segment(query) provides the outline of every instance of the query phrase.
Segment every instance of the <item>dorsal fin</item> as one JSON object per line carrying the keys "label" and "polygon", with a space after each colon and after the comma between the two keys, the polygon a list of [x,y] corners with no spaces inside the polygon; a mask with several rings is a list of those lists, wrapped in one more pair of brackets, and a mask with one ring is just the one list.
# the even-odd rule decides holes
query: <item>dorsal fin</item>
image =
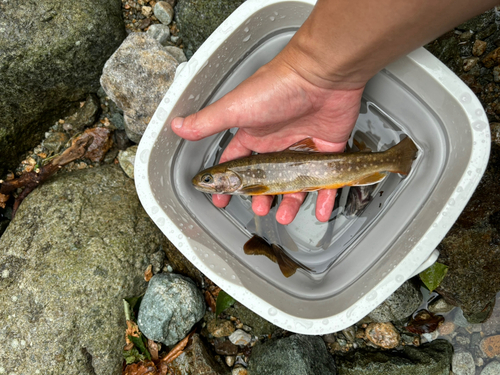
{"label": "dorsal fin", "polygon": [[313,138],[306,138],[293,144],[286,149],[285,148],[284,152],[288,151],[299,152],[319,152],[316,145],[312,139]]}

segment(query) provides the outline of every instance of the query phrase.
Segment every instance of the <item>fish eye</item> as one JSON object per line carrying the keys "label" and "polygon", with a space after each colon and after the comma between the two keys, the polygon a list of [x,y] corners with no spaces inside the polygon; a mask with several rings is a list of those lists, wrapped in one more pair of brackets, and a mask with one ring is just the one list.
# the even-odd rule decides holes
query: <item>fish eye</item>
{"label": "fish eye", "polygon": [[208,174],[206,174],[201,177],[201,181],[204,183],[211,183],[213,182],[213,178],[212,175]]}

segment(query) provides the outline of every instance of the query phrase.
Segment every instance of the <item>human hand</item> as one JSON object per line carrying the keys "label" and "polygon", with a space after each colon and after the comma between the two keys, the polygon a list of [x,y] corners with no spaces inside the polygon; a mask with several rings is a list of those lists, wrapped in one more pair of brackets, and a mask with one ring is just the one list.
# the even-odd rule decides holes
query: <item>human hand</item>
{"label": "human hand", "polygon": [[[185,118],[175,118],[172,122],[172,128],[175,133],[188,140],[195,141],[234,127],[239,129],[223,153],[220,162],[226,161],[250,155],[253,151],[261,153],[280,151],[300,140],[311,136],[321,152],[342,152],[357,119],[363,87],[348,90],[329,87],[321,87],[302,77],[293,66],[293,59],[285,52],[263,67],[234,90],[216,102],[196,113]],[[282,224],[292,223],[307,193],[292,193],[284,196],[276,215],[276,220]],[[318,195],[316,210],[316,218],[321,221],[327,221],[332,213],[336,190],[321,190]],[[252,208],[257,215],[265,215],[269,212],[272,201],[272,196],[253,196]],[[224,207],[229,203],[230,195],[213,195],[213,203],[218,207]]]}

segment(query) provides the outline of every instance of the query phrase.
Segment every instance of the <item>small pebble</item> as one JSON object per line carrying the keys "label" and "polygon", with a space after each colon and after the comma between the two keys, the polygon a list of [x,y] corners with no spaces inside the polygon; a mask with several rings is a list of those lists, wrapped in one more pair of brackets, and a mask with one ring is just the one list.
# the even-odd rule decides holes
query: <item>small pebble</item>
{"label": "small pebble", "polygon": [[495,66],[493,69],[493,76],[494,82],[500,82],[500,66]]}
{"label": "small pebble", "polygon": [[472,354],[466,351],[460,351],[454,353],[452,359],[452,368],[454,375],[475,375],[475,365],[474,360]]}
{"label": "small pebble", "polygon": [[178,47],[172,46],[166,46],[165,48],[169,54],[171,54],[179,63],[187,62],[187,59],[182,49]]}
{"label": "small pebble", "polygon": [[151,35],[154,39],[156,39],[161,45],[165,46],[169,40],[170,38],[170,30],[168,26],[160,24],[154,24],[149,27],[147,34]]}
{"label": "small pebble", "polygon": [[225,320],[213,319],[208,323],[207,328],[209,332],[210,333],[215,337],[223,337],[231,335],[235,330],[233,323],[231,321]]}
{"label": "small pebble", "polygon": [[393,325],[389,322],[385,323],[372,323],[368,325],[365,331],[366,337],[369,341],[378,346],[388,349],[393,348],[399,345],[400,340],[400,336]]}
{"label": "small pebble", "polygon": [[469,30],[470,31],[463,32],[460,36],[459,38],[463,41],[467,41],[471,39],[474,33],[473,32]]}
{"label": "small pebble", "polygon": [[446,321],[438,328],[440,336],[449,335],[454,332],[455,328],[455,324],[454,323],[450,321]]}
{"label": "small pebble", "polygon": [[234,368],[233,367],[231,375],[247,375],[248,373],[245,367],[241,366],[239,366]]}
{"label": "small pebble", "polygon": [[159,21],[163,24],[165,25],[169,25],[172,21],[173,20],[174,12],[173,7],[168,3],[164,1],[157,2],[154,8],[154,14]]}
{"label": "small pebble", "polygon": [[496,361],[491,361],[493,362],[488,363],[481,372],[480,375],[496,375],[500,374],[500,362]]}
{"label": "small pebble", "polygon": [[467,58],[463,60],[463,70],[466,72],[470,71],[474,66],[478,63],[479,59],[478,57],[470,57],[472,58]]}
{"label": "small pebble", "polygon": [[494,358],[495,357],[500,356],[500,335],[494,335],[496,336],[491,336],[484,339],[480,342],[480,348],[484,355],[490,358]]}
{"label": "small pebble", "polygon": [[458,335],[457,337],[456,335],[455,341],[459,344],[463,346],[468,346],[470,343],[470,338],[465,336]]}
{"label": "small pebble", "polygon": [[145,17],[149,17],[151,16],[153,11],[152,8],[153,7],[147,6],[143,6],[141,10],[141,12]]}
{"label": "small pebble", "polygon": [[474,56],[480,56],[486,51],[487,43],[487,42],[479,40],[476,40],[474,43],[472,52]]}
{"label": "small pebble", "polygon": [[452,305],[447,303],[443,298],[439,298],[441,299],[437,299],[434,303],[434,301],[428,306],[428,310],[433,313],[435,314],[442,313],[446,313],[454,309],[456,307]]}
{"label": "small pebble", "polygon": [[322,337],[324,342],[328,343],[332,343],[336,342],[336,336],[332,333],[321,336]]}
{"label": "small pebble", "polygon": [[229,339],[233,344],[241,346],[245,346],[251,342],[251,335],[240,329],[239,329],[235,331],[229,336]]}
{"label": "small pebble", "polygon": [[128,150],[122,151],[120,150],[118,154],[118,160],[121,167],[128,177],[133,179],[134,177],[134,168],[135,158],[138,146],[132,146],[127,149]]}
{"label": "small pebble", "polygon": [[215,352],[220,355],[224,355],[233,356],[237,354],[238,352],[238,346],[235,345],[229,341],[223,340],[225,341],[220,341],[220,339],[216,339],[214,343],[215,348]]}
{"label": "small pebble", "polygon": [[234,365],[235,361],[235,356],[226,356],[225,359],[226,364],[230,367],[232,367]]}

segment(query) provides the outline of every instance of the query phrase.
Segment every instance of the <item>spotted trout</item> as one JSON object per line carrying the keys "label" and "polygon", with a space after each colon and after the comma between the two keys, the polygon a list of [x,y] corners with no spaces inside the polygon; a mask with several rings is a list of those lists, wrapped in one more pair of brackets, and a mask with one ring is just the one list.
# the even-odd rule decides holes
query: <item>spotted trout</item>
{"label": "spotted trout", "polygon": [[280,152],[258,154],[222,163],[201,171],[193,178],[192,183],[197,190],[210,194],[274,195],[301,192],[308,192],[324,189],[335,189],[347,186],[362,186],[378,183],[384,179],[388,172],[407,175],[410,171],[413,161],[416,157],[418,149],[409,136],[396,145],[386,151],[380,152],[326,153],[318,152],[313,140],[308,138],[301,141]]}

